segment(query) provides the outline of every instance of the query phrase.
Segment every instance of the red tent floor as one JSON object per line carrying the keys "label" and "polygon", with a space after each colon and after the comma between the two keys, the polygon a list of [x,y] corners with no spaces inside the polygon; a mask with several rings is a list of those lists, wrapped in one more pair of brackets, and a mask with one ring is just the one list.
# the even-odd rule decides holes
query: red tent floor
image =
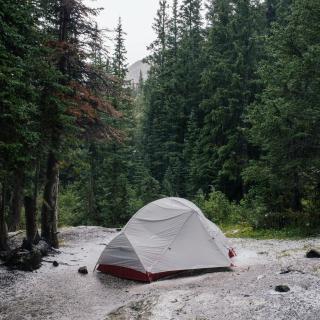
{"label": "red tent floor", "polygon": [[[109,265],[105,264],[100,264],[97,268],[98,271],[122,278],[127,279],[140,281],[145,282],[151,282],[167,276],[170,275],[177,274],[177,273],[185,271],[186,270],[173,271],[169,271],[157,273],[153,273],[147,272],[144,273],[133,269],[120,266]],[[229,252],[229,257],[231,258],[237,255],[236,254],[234,250],[235,249],[230,249]],[[231,264],[232,268],[233,264]]]}
{"label": "red tent floor", "polygon": [[97,268],[97,270],[106,273],[122,278],[127,279],[140,281],[145,282],[151,282],[167,276],[170,275],[180,272],[181,271],[170,271],[157,273],[153,273],[145,272],[147,273],[140,272],[136,270],[124,267],[118,266],[108,265],[104,265],[100,264]]}

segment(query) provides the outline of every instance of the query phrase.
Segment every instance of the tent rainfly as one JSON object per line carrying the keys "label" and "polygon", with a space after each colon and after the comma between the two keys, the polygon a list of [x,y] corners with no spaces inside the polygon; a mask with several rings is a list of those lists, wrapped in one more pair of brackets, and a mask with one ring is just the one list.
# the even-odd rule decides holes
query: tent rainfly
{"label": "tent rainfly", "polygon": [[235,254],[222,232],[215,224],[208,220],[197,206],[190,201],[180,198],[171,197],[158,200],[150,203],[138,211],[130,220],[120,233],[106,246],[97,263],[97,270],[123,278],[149,282],[179,271],[212,268],[228,267],[232,266],[231,259]]}

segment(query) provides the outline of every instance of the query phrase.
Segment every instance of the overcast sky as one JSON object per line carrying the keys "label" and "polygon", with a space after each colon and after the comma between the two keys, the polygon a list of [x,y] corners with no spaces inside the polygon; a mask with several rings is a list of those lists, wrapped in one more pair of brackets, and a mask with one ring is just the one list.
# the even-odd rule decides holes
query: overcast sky
{"label": "overcast sky", "polygon": [[117,24],[119,16],[122,18],[124,30],[127,33],[126,38],[126,47],[128,52],[127,56],[129,65],[143,58],[147,55],[147,51],[146,47],[154,40],[154,34],[152,28],[153,21],[158,7],[159,0],[86,0],[86,2],[91,7],[103,7],[104,9],[100,14],[98,21],[100,28],[114,29]]}

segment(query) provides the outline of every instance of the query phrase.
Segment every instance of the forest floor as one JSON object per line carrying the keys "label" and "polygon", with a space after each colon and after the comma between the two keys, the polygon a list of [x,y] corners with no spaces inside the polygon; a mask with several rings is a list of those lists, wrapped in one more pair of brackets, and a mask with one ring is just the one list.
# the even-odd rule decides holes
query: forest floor
{"label": "forest floor", "polygon": [[[97,227],[62,228],[60,236],[62,243],[59,255],[46,257],[47,261],[57,260],[60,266],[54,267],[50,262],[44,262],[42,268],[32,273],[13,271],[0,267],[0,320],[24,320],[28,319],[43,320],[51,319],[68,320],[119,320],[150,319],[154,320],[177,319],[217,320],[242,319],[248,320],[269,319],[278,320],[283,319],[318,320],[320,312],[320,259],[305,259],[305,254],[309,247],[320,248],[320,237],[302,240],[274,240],[230,239],[238,254],[234,262],[236,266],[230,271],[201,274],[158,281],[150,284],[139,283],[120,279],[93,271],[96,262],[106,243],[118,233],[114,230]],[[278,293],[273,289],[278,285],[288,285],[291,290],[286,293]],[[89,274],[81,275],[77,271],[80,266],[88,266]],[[282,271],[293,270],[282,275]]]}

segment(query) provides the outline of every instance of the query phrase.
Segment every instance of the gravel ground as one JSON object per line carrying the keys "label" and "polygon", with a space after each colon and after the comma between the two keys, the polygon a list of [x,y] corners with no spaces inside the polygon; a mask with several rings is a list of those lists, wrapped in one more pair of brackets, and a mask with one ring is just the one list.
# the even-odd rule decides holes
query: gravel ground
{"label": "gravel ground", "polygon": [[[53,319],[66,320],[91,320],[175,319],[220,320],[239,319],[248,320],[269,319],[278,320],[283,319],[320,320],[320,259],[307,259],[304,254],[311,247],[320,249],[320,238],[295,241],[237,239],[230,239],[238,254],[234,261],[235,267],[230,271],[206,273],[158,281],[151,284],[145,284],[119,279],[93,271],[96,262],[105,245],[118,233],[114,230],[96,227],[78,227],[63,229],[60,234],[62,242],[61,253],[55,256],[49,256],[45,260],[50,261],[57,260],[60,267],[53,267],[51,263],[45,261],[42,268],[36,272],[27,273],[0,268],[0,320],[34,319],[39,320]],[[276,285],[288,285],[291,290],[286,293],[279,293],[274,290]],[[77,269],[81,266],[88,266],[89,275],[79,275]],[[280,274],[288,269],[293,271]]]}

